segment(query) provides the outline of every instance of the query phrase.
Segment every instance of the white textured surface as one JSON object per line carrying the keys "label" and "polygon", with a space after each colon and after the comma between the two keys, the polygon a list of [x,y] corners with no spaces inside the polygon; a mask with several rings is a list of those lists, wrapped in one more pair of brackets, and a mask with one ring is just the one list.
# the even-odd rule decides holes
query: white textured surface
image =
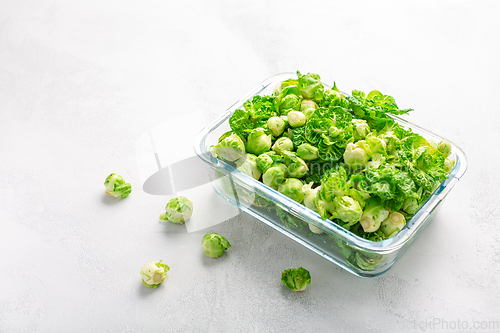
{"label": "white textured surface", "polygon": [[[460,325],[500,320],[500,227],[499,172],[500,110],[498,104],[500,68],[500,7],[497,1],[356,2],[222,1],[34,1],[0,1],[0,332],[148,332],[161,330],[175,332],[257,332],[280,331],[354,332],[367,330],[401,333],[402,327],[425,332]],[[149,129],[178,115],[202,110],[211,116],[219,114],[256,84],[274,73],[297,70],[320,73],[327,81],[335,79],[343,89],[378,89],[396,97],[400,106],[416,108],[409,120],[454,141],[469,155],[469,171],[452,191],[435,219],[390,271],[379,278],[363,279],[352,276],[247,215],[239,216],[207,230],[191,233],[158,223],[157,219],[169,197],[143,193],[136,160],[135,143]],[[144,263],[162,258],[172,268],[163,286],[152,291],[141,284],[139,270]],[[305,293],[293,294],[280,283],[281,270],[302,265],[311,271],[313,283]],[[205,231],[221,232],[234,245],[227,254],[212,261],[201,252],[200,241]],[[104,195],[102,183],[110,172],[119,173],[134,185],[130,198],[120,201]]]}

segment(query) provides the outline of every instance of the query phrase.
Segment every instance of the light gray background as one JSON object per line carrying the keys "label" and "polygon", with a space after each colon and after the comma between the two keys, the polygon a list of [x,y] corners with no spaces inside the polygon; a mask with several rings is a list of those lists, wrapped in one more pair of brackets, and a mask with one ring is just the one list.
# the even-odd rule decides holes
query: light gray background
{"label": "light gray background", "polygon": [[[203,332],[266,332],[275,331],[360,332],[365,330],[390,332],[447,330],[443,328],[483,322],[500,321],[500,252],[499,148],[500,6],[498,1],[415,1],[411,2],[331,1],[47,1],[1,1],[0,9],[0,332]],[[134,144],[145,131],[176,116],[201,110],[215,117],[259,82],[275,73],[297,70],[320,73],[326,81],[336,80],[341,89],[380,90],[395,97],[399,105],[417,110],[407,119],[454,141],[468,156],[470,169],[449,195],[437,217],[389,272],[378,278],[362,279],[349,274],[245,214],[206,230],[193,233],[174,232],[156,219],[170,197],[145,194],[139,177]],[[144,288],[138,272],[144,263],[162,258],[172,269],[160,289]],[[313,284],[304,293],[293,294],[280,283],[281,270],[302,265],[311,271]],[[221,232],[233,245],[226,255],[212,261],[201,252],[200,239],[206,231]],[[111,171],[123,175],[133,186],[132,195],[119,202],[104,194],[103,180]],[[180,127],[177,138],[184,139]]]}

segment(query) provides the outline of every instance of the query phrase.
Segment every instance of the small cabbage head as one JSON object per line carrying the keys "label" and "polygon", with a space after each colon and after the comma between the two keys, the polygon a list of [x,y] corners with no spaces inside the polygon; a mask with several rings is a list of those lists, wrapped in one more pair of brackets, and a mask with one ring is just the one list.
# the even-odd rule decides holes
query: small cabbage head
{"label": "small cabbage head", "polygon": [[300,111],[304,113],[305,113],[305,111],[312,108],[314,113],[314,110],[318,109],[318,106],[315,101],[309,99],[305,99],[301,101]]}
{"label": "small cabbage head", "polygon": [[275,116],[268,119],[267,124],[268,129],[269,129],[274,137],[276,137],[280,136],[283,132],[286,126],[285,122],[282,118],[278,117]]}
{"label": "small cabbage head", "polygon": [[218,144],[214,146],[214,151],[218,157],[228,161],[233,162],[245,155],[245,145],[238,134],[233,133],[220,140]]}
{"label": "small cabbage head", "polygon": [[147,287],[156,288],[164,281],[170,268],[170,267],[165,264],[161,264],[162,260],[158,261],[152,261],[146,264],[141,268],[140,273],[142,280],[143,284]]}
{"label": "small cabbage head", "polygon": [[451,144],[447,140],[443,140],[438,144],[437,149],[445,156],[443,157],[447,157],[450,155],[451,151]]}
{"label": "small cabbage head", "polygon": [[318,74],[314,74],[310,73],[303,75],[299,71],[297,72],[298,80],[298,84],[300,93],[303,97],[307,99],[311,99],[319,103],[323,98],[324,92],[324,87]]}
{"label": "small cabbage head", "polygon": [[405,218],[401,213],[397,212],[393,212],[381,223],[380,230],[388,238],[392,237],[398,233],[404,227],[406,223],[406,219]]}
{"label": "small cabbage head", "polygon": [[302,190],[303,183],[298,179],[294,178],[288,178],[278,187],[278,191],[284,195],[300,203],[303,201],[305,195],[303,191]]}
{"label": "small cabbage head", "polygon": [[263,174],[263,181],[264,183],[272,188],[277,189],[283,183],[285,179],[285,175],[283,169],[279,166],[274,166],[270,168]]}
{"label": "small cabbage head", "polygon": [[295,157],[293,161],[288,165],[288,176],[291,177],[296,178],[300,178],[304,177],[307,173],[309,169],[308,169],[307,165],[304,160],[303,160],[299,157]]}
{"label": "small cabbage head", "polygon": [[406,198],[403,203],[402,207],[403,211],[409,214],[414,214],[418,211],[419,207],[418,200],[415,198]]}
{"label": "small cabbage head", "polygon": [[307,286],[311,284],[311,278],[310,274],[308,270],[302,267],[297,268],[289,269],[282,272],[282,276],[281,281],[289,288],[293,291],[301,291],[305,290]]}
{"label": "small cabbage head", "polygon": [[453,169],[455,165],[454,161],[451,160],[447,158],[445,158],[444,163],[444,170],[446,173],[450,173]]}
{"label": "small cabbage head", "polygon": [[345,151],[343,155],[345,163],[354,168],[358,167],[363,166],[367,163],[370,158],[370,148],[364,140],[361,140],[355,143],[348,143]]}
{"label": "small cabbage head", "polygon": [[231,246],[226,238],[216,233],[205,234],[202,240],[202,247],[205,254],[211,258],[215,258],[221,256],[225,250],[227,250]]}
{"label": "small cabbage head", "polygon": [[251,154],[247,154],[243,157],[236,161],[236,165],[238,170],[258,180],[262,174],[262,170],[258,167],[257,162],[257,158],[255,155]]}
{"label": "small cabbage head", "polygon": [[115,173],[111,173],[106,179],[104,183],[105,188],[106,188],[105,192],[110,195],[117,198],[124,198],[128,196],[131,192],[131,184],[125,182],[124,178],[119,175]]}
{"label": "small cabbage head", "polygon": [[308,161],[312,161],[318,159],[319,155],[318,154],[318,148],[315,147],[308,143],[303,143],[298,147],[297,152],[297,156],[298,156],[304,160]]}
{"label": "small cabbage head", "polygon": [[257,165],[263,172],[267,171],[270,167],[275,166],[273,165],[282,161],[282,156],[278,155],[273,151],[269,151],[259,155],[256,160]]}
{"label": "small cabbage head", "polygon": [[316,205],[316,197],[318,192],[320,188],[320,186],[319,186],[314,189],[312,189],[313,182],[308,183],[310,184],[306,184],[302,186],[302,190],[305,194],[303,202],[306,207],[318,213],[318,209]]}
{"label": "small cabbage head", "polygon": [[389,216],[389,212],[382,204],[381,199],[373,197],[369,199],[366,204],[365,208],[361,217],[359,221],[365,232],[373,232],[379,229],[381,223]]}
{"label": "small cabbage head", "polygon": [[301,100],[302,99],[298,96],[293,94],[288,94],[281,99],[280,110],[300,110]]}
{"label": "small cabbage head", "polygon": [[356,263],[357,264],[359,268],[365,271],[371,271],[375,270],[376,266],[382,261],[383,257],[384,256],[377,253],[372,253],[364,251],[364,252],[359,251],[355,253]]}
{"label": "small cabbage head", "polygon": [[246,148],[247,152],[257,155],[259,155],[265,152],[270,150],[271,146],[271,135],[266,134],[265,129],[261,128],[257,128],[252,130],[248,136],[247,141]]}
{"label": "small cabbage head", "polygon": [[287,137],[282,137],[278,139],[277,139],[273,146],[272,145],[272,150],[281,155],[285,150],[288,151],[292,151],[293,149],[293,143],[291,139]]}
{"label": "small cabbage head", "polygon": [[360,203],[349,196],[341,196],[343,197],[336,196],[333,200],[335,207],[335,211],[332,215],[332,217],[337,218],[348,224],[343,227],[347,228],[353,225],[360,220],[361,216],[363,215],[363,211],[360,205]]}
{"label": "small cabbage head", "polygon": [[353,127],[353,136],[355,141],[361,140],[366,138],[366,137],[370,132],[370,128],[368,124],[365,120],[357,119],[352,119]]}
{"label": "small cabbage head", "polygon": [[289,111],[287,115],[289,123],[290,126],[295,128],[298,127],[304,126],[306,122],[306,117],[303,112],[297,111]]}
{"label": "small cabbage head", "polygon": [[193,203],[188,199],[182,196],[178,197],[170,200],[165,208],[166,212],[160,215],[159,220],[167,220],[171,222],[179,224],[183,224],[191,218],[193,211]]}

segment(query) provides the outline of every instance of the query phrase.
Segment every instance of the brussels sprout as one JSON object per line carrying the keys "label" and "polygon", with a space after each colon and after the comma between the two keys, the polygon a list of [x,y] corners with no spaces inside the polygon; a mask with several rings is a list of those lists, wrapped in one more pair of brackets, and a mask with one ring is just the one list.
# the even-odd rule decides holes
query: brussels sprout
{"label": "brussels sprout", "polygon": [[256,160],[257,166],[264,172],[268,170],[269,168],[282,161],[282,156],[278,155],[273,151],[269,151],[259,155]]}
{"label": "brussels sprout", "polygon": [[193,211],[193,206],[192,202],[183,196],[178,197],[170,200],[165,208],[166,212],[160,215],[159,220],[167,220],[174,223],[182,224],[189,220],[192,215]]}
{"label": "brussels sprout", "polygon": [[233,133],[220,140],[218,144],[214,146],[214,150],[218,157],[228,161],[233,162],[242,157],[245,153],[245,146],[243,142],[237,134]]}
{"label": "brussels sprout", "polygon": [[305,176],[309,170],[305,161],[298,157],[295,157],[294,161],[289,164],[288,167],[288,176],[290,177],[297,178],[301,178]]}
{"label": "brussels sprout", "polygon": [[333,218],[337,218],[348,224],[343,226],[347,228],[358,222],[363,214],[363,211],[359,203],[359,202],[348,196],[344,196],[340,197],[336,196],[333,200],[335,207],[335,211],[332,215]]}
{"label": "brussels sprout", "polygon": [[356,167],[363,166],[367,163],[370,157],[369,153],[370,149],[366,142],[363,139],[355,143],[348,143],[345,151],[343,155],[345,163],[352,167]]}
{"label": "brussels sprout", "polygon": [[224,250],[227,250],[231,246],[226,238],[216,233],[205,234],[202,240],[202,247],[205,254],[210,257],[214,258],[218,257],[222,255]]}
{"label": "brussels sprout", "polygon": [[281,281],[289,288],[293,291],[301,291],[305,290],[307,286],[311,284],[311,277],[309,271],[302,267],[298,267],[300,268],[288,269],[282,272],[282,276]]}
{"label": "brussels sprout", "polygon": [[285,150],[288,151],[292,151],[293,149],[293,143],[291,139],[287,137],[282,137],[277,140],[276,141],[272,147],[272,150],[281,155]]}
{"label": "brussels sprout", "polygon": [[288,176],[288,169],[286,165],[282,163],[276,163],[278,164],[273,165],[282,169],[284,173],[284,177],[287,178]]}
{"label": "brussels sprout", "polygon": [[278,137],[282,134],[284,130],[286,125],[284,120],[279,117],[272,117],[268,119],[267,124],[268,129],[269,129],[274,137]]}
{"label": "brussels sprout", "polygon": [[410,214],[414,214],[418,211],[419,207],[419,206],[418,202],[416,198],[406,198],[403,203],[402,209],[407,213]]}
{"label": "brussels sprout", "polygon": [[321,187],[319,186],[314,189],[312,189],[313,182],[308,183],[310,184],[306,184],[302,186],[302,190],[305,194],[303,202],[306,207],[316,212],[318,212],[318,208],[316,204],[316,197],[318,192]]}
{"label": "brussels sprout", "polygon": [[299,179],[293,178],[288,178],[279,186],[278,191],[284,195],[300,203],[303,201],[304,197],[304,192],[302,192],[302,188],[303,184]]}
{"label": "brussels sprout", "polygon": [[447,158],[445,158],[444,165],[444,170],[446,173],[450,173],[453,169],[455,164],[454,161],[451,160]]}
{"label": "brussels sprout", "polygon": [[105,192],[110,195],[117,198],[124,198],[128,196],[131,192],[131,183],[126,183],[124,179],[119,175],[115,173],[111,173],[106,179],[104,183],[105,188]]}
{"label": "brussels sprout", "polygon": [[397,212],[393,212],[381,223],[380,227],[380,231],[389,238],[392,237],[398,233],[405,226],[406,222],[405,218],[401,213]]}
{"label": "brussels sprout", "polygon": [[322,83],[319,75],[310,73],[303,75],[298,71],[297,72],[299,89],[302,96],[307,99],[311,99],[317,102],[322,101],[324,92],[324,87]]}
{"label": "brussels sprout", "polygon": [[353,127],[353,136],[355,141],[361,140],[365,138],[370,131],[370,128],[368,124],[365,120],[357,119],[352,119]]}
{"label": "brussels sprout", "polygon": [[279,118],[283,120],[285,124],[285,128],[287,128],[289,125],[288,117],[285,115],[281,115]]}
{"label": "brussels sprout", "polygon": [[258,155],[270,150],[271,146],[271,134],[267,135],[264,128],[257,128],[252,130],[248,136],[247,143],[246,147],[247,151],[253,154]]}
{"label": "brussels sprout", "polygon": [[282,110],[300,110],[301,100],[302,99],[298,96],[293,94],[290,94],[285,96],[281,99],[281,103],[279,109]]}
{"label": "brussels sprout", "polygon": [[314,110],[318,109],[318,105],[313,100],[307,99],[303,99],[301,103],[300,110],[301,112],[305,113],[305,110],[309,109],[313,109],[313,113],[314,111]]}
{"label": "brussels sprout", "polygon": [[141,268],[140,273],[142,280],[143,284],[147,287],[156,288],[164,281],[168,271],[169,271],[170,267],[165,264],[161,264],[162,260],[158,261],[152,261],[146,264]]}
{"label": "brussels sprout", "polygon": [[379,229],[381,222],[385,220],[389,216],[389,212],[382,204],[381,200],[378,198],[370,198],[367,202],[365,208],[361,217],[359,221],[365,232],[373,232]]}
{"label": "brussels sprout", "polygon": [[315,147],[308,143],[303,143],[298,147],[297,152],[297,156],[298,156],[304,160],[308,161],[312,161],[313,160],[318,159],[318,148]]}
{"label": "brussels sprout", "polygon": [[289,111],[287,115],[290,126],[294,127],[299,127],[303,126],[306,122],[306,119],[305,114],[299,111]]}
{"label": "brussels sprout", "polygon": [[243,157],[236,161],[236,165],[238,170],[258,180],[262,174],[262,170],[258,167],[257,162],[257,158],[255,155],[251,154],[247,154]]}
{"label": "brussels sprout", "polygon": [[263,181],[264,183],[272,188],[277,189],[283,182],[285,178],[285,176],[284,172],[282,168],[278,166],[276,166],[269,168],[263,175]]}
{"label": "brussels sprout", "polygon": [[305,113],[304,114],[306,119],[306,121],[311,118],[314,114],[316,110],[317,109],[311,108],[309,108],[307,109],[301,112]]}
{"label": "brussels sprout", "polygon": [[445,156],[443,157],[447,157],[450,155],[451,151],[451,144],[447,140],[443,140],[438,144],[437,149]]}
{"label": "brussels sprout", "polygon": [[365,252],[358,251],[355,256],[358,267],[365,271],[371,271],[375,270],[376,266],[382,261],[383,257],[383,256],[377,253],[370,253],[365,251]]}

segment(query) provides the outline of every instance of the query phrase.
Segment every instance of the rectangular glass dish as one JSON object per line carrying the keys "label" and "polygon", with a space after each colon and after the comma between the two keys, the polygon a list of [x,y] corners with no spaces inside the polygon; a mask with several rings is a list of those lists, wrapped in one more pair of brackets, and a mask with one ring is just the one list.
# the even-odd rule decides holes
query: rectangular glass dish
{"label": "rectangular glass dish", "polygon": [[[391,238],[377,242],[361,238],[329,220],[322,220],[318,214],[257,180],[239,171],[229,164],[212,156],[210,152],[210,147],[217,144],[219,137],[230,129],[228,120],[235,110],[243,107],[244,102],[256,95],[271,95],[275,87],[285,80],[296,78],[296,73],[284,73],[270,77],[234,104],[223,114],[210,125],[203,129],[198,136],[194,145],[196,153],[207,165],[214,189],[221,197],[258,219],[335,264],[360,277],[375,277],[385,272],[393,265],[436,214],[446,196],[466,171],[467,161],[464,152],[451,142],[451,153],[449,157],[456,164],[447,179],[440,184],[434,192],[397,235]],[[411,128],[413,132],[420,134],[426,139],[440,142],[443,138],[395,116],[395,120],[405,128]],[[311,224],[322,230],[324,234],[312,234],[306,224]],[[332,87],[324,83],[325,89]]]}

